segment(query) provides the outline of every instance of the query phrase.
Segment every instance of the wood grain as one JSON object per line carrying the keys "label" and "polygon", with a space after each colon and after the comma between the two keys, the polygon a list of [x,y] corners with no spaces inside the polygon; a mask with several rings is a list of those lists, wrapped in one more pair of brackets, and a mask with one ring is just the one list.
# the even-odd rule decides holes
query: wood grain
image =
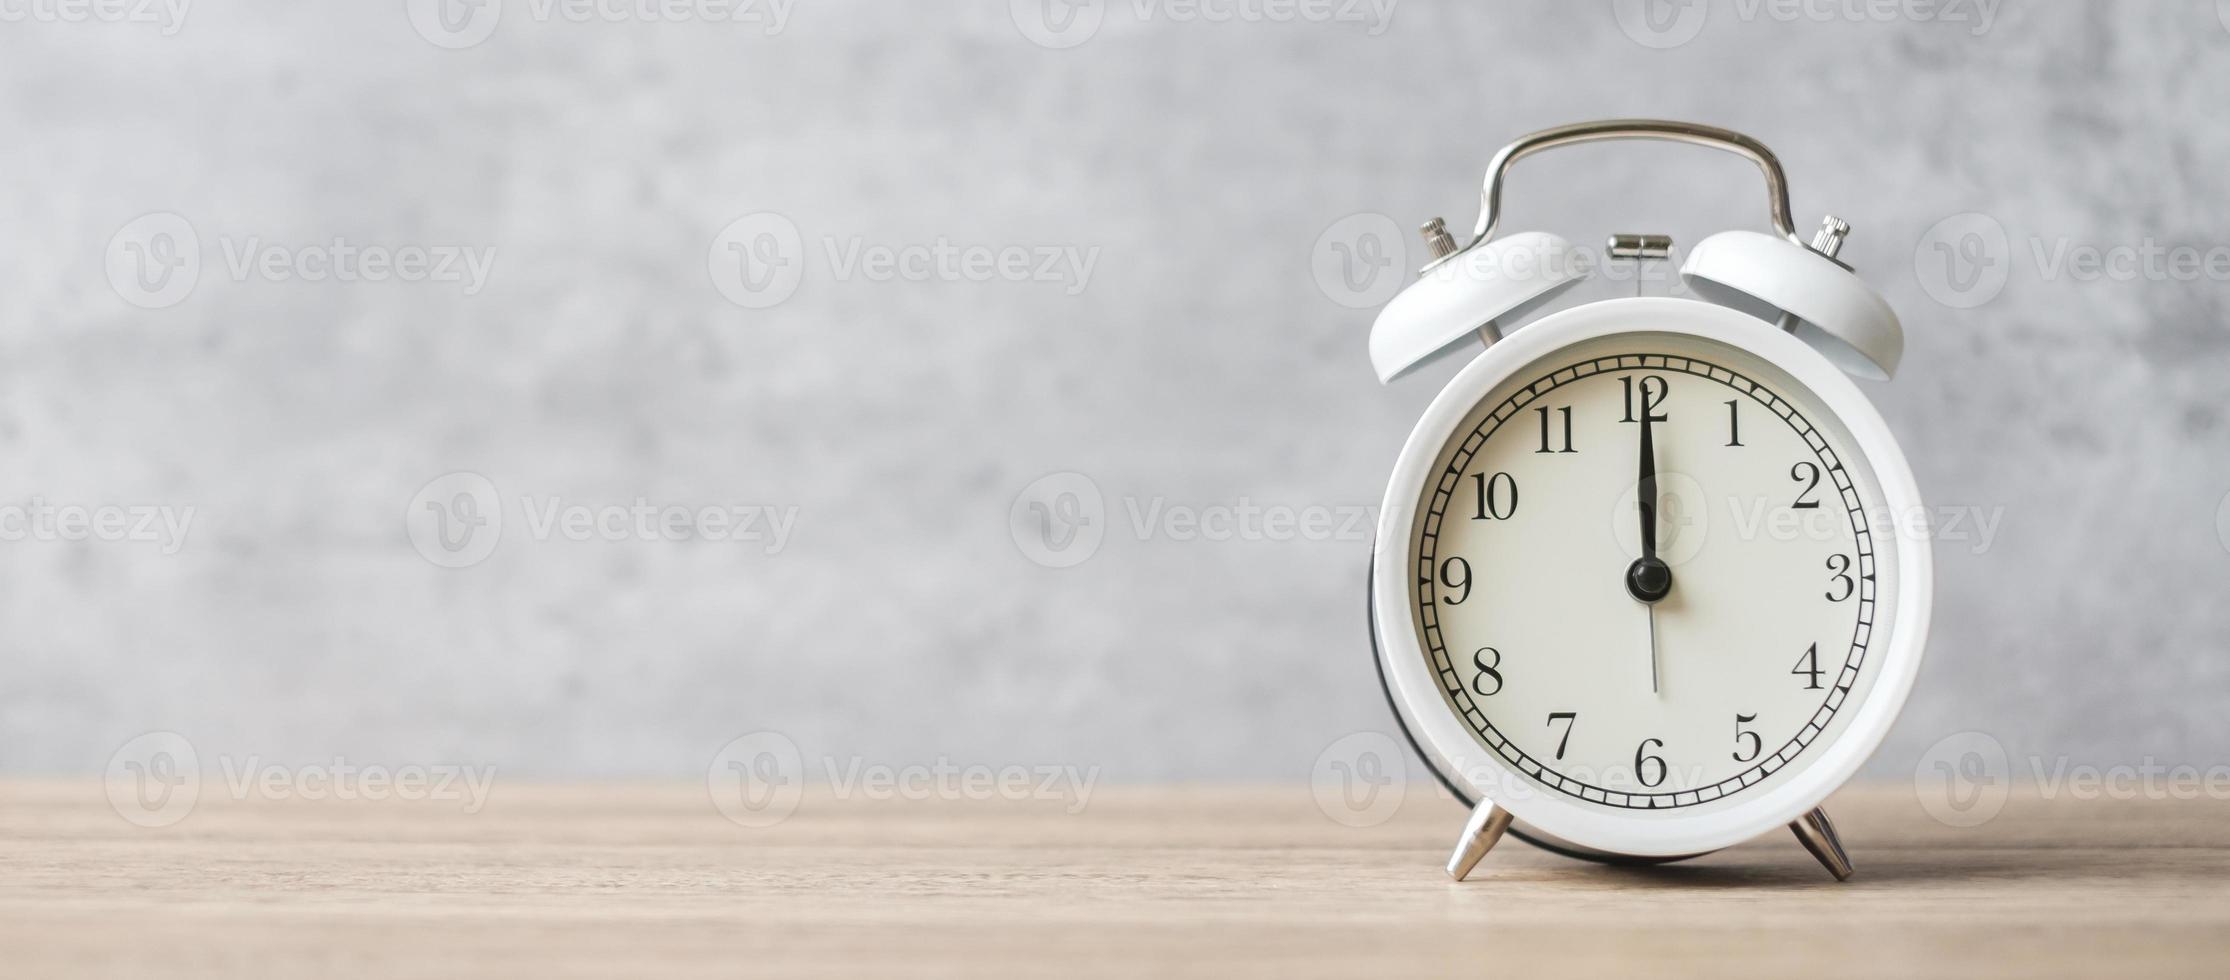
{"label": "wood grain", "polygon": [[810,793],[793,817],[769,829],[738,828],[714,811],[699,785],[498,786],[484,810],[467,815],[460,804],[205,799],[179,824],[151,831],[121,820],[96,784],[0,783],[0,973],[11,976],[656,976],[1309,975],[2024,976],[2223,975],[2230,956],[2230,803],[2016,798],[1989,824],[1958,830],[1929,819],[1906,786],[1850,788],[1831,803],[1859,876],[1837,885],[1785,834],[1675,866],[1634,871],[1573,862],[1506,841],[1463,886],[1438,870],[1465,814],[1436,790],[1412,784],[1399,812],[1378,827],[1343,827],[1318,810],[1307,787],[1097,789],[1079,813],[1068,802],[842,801]]}

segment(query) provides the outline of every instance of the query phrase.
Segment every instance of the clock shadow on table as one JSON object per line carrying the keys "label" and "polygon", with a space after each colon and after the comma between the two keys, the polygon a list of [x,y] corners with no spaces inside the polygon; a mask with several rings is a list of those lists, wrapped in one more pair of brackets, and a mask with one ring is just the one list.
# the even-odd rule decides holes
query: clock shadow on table
{"label": "clock shadow on table", "polygon": [[1653,864],[1611,865],[1544,855],[1553,866],[1528,862],[1528,871],[1554,866],[1560,876],[1596,885],[1653,889],[1862,888],[1878,884],[2042,880],[2061,878],[2071,873],[2111,873],[2117,865],[2113,855],[2099,855],[2096,868],[2068,867],[2085,863],[2078,858],[2049,868],[2037,866],[2031,853],[2011,849],[1933,848],[1917,852],[1904,848],[1896,857],[1878,856],[1869,861],[1864,849],[1853,849],[1851,857],[1855,872],[1848,881],[1838,882],[1791,839],[1791,855],[1773,855],[1763,843],[1675,862]]}

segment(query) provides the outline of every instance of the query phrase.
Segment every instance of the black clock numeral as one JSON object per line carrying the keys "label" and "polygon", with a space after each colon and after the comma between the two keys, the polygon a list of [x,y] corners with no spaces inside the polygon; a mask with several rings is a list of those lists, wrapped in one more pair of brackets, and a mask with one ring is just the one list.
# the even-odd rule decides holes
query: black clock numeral
{"label": "black clock numeral", "polygon": [[[1649,753],[1652,746],[1661,749],[1664,744],[1662,740],[1651,738],[1644,740],[1637,749],[1635,760],[1635,776],[1642,786],[1653,788],[1660,785],[1665,781],[1669,769],[1664,759]],[[1648,765],[1653,762],[1655,766],[1655,778],[1650,777]]]}
{"label": "black clock numeral", "polygon": [[1649,413],[1651,422],[1668,422],[1668,415],[1656,413],[1655,409],[1663,402],[1669,393],[1669,384],[1663,376],[1651,375],[1642,377],[1637,385],[1635,378],[1630,375],[1620,377],[1624,393],[1625,414],[1622,422],[1635,423],[1639,421],[1636,414],[1635,399],[1636,387],[1641,390],[1642,410]]}
{"label": "black clock numeral", "polygon": [[1553,728],[1559,720],[1566,724],[1554,755],[1555,760],[1563,760],[1567,748],[1572,730],[1576,723],[1576,712],[1552,712],[1547,717],[1547,725]]}
{"label": "black clock numeral", "polygon": [[1817,509],[1820,505],[1819,501],[1807,499],[1816,492],[1821,480],[1820,468],[1813,462],[1803,461],[1794,465],[1790,471],[1792,480],[1807,484],[1804,490],[1799,493],[1797,499],[1792,505],[1792,509]]}
{"label": "black clock numeral", "polygon": [[[1735,718],[1736,748],[1731,757],[1738,762],[1749,762],[1755,760],[1762,752],[1762,739],[1756,731],[1744,731],[1743,725],[1756,722],[1756,714],[1737,714]],[[1741,748],[1746,740],[1748,745],[1747,753]]]}
{"label": "black clock numeral", "polygon": [[1818,665],[1818,643],[1813,643],[1799,659],[1796,665],[1789,673],[1794,675],[1807,677],[1806,690],[1821,690],[1820,678],[1824,672]]}
{"label": "black clock numeral", "polygon": [[1552,449],[1550,407],[1544,406],[1536,409],[1540,423],[1540,448],[1536,450],[1536,454],[1562,453],[1577,453],[1572,446],[1573,439],[1572,434],[1573,419],[1571,407],[1562,407],[1555,410],[1561,417],[1562,439],[1562,449]]}
{"label": "black clock numeral", "polygon": [[[1500,692],[1504,683],[1503,675],[1498,671],[1503,657],[1496,648],[1484,647],[1474,654],[1474,665],[1479,671],[1472,684],[1473,692],[1482,697],[1490,697]],[[1493,683],[1493,690],[1487,690],[1484,686],[1490,678]],[[1486,659],[1491,655],[1492,659],[1491,663]]]}
{"label": "black clock numeral", "polygon": [[1729,410],[1729,440],[1725,445],[1729,447],[1740,447],[1744,446],[1739,437],[1739,399],[1730,399],[1725,402]]}
{"label": "black clock numeral", "polygon": [[1497,472],[1491,478],[1482,473],[1475,473],[1471,475],[1475,485],[1476,507],[1474,520],[1507,520],[1513,515],[1518,503],[1518,488],[1515,479],[1506,472]]}
{"label": "black clock numeral", "polygon": [[[1857,590],[1855,581],[1848,573],[1851,566],[1851,560],[1849,556],[1838,554],[1829,557],[1826,562],[1826,567],[1831,573],[1831,587],[1823,594],[1830,602],[1840,602],[1848,600]],[[1842,594],[1837,594],[1836,589],[1839,585]]]}
{"label": "black clock numeral", "polygon": [[1443,601],[1450,606],[1460,604],[1468,598],[1471,592],[1471,567],[1463,557],[1452,557],[1442,563],[1440,571],[1441,584],[1450,590],[1461,589],[1460,594],[1453,596],[1443,596]]}

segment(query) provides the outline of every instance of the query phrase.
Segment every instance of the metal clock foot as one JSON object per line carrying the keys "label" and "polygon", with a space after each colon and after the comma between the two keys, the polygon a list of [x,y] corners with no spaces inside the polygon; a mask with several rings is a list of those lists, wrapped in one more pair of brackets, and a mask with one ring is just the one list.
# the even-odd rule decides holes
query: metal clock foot
{"label": "metal clock foot", "polygon": [[1806,849],[1828,869],[1838,881],[1845,881],[1853,874],[1853,868],[1830,819],[1823,808],[1814,808],[1789,826]]}
{"label": "metal clock foot", "polygon": [[1447,872],[1454,881],[1463,881],[1487,853],[1495,846],[1512,824],[1513,815],[1490,801],[1482,799],[1472,812],[1446,868]]}

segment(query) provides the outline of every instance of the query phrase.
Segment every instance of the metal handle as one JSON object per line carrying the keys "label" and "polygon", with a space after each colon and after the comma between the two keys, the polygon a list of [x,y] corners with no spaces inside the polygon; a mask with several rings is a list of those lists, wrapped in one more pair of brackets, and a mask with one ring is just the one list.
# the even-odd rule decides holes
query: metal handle
{"label": "metal handle", "polygon": [[1481,195],[1482,206],[1473,241],[1466,248],[1479,246],[1491,237],[1499,220],[1501,188],[1509,168],[1518,160],[1557,147],[1615,140],[1662,140],[1718,148],[1745,157],[1761,168],[1767,185],[1769,214],[1776,230],[1795,243],[1804,244],[1794,230],[1784,171],[1775,155],[1761,143],[1738,132],[1700,124],[1648,119],[1615,119],[1561,126],[1527,135],[1500,149],[1489,165]]}

